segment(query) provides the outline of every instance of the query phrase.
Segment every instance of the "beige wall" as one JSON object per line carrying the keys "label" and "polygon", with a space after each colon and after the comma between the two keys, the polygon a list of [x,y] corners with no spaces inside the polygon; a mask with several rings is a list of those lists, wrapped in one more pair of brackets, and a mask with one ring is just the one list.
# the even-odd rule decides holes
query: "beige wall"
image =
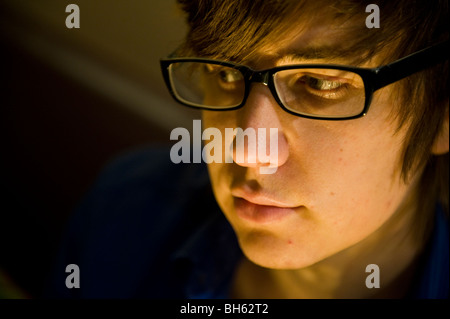
{"label": "beige wall", "polygon": [[[3,31],[6,35],[25,46],[31,51],[63,71],[86,83],[104,94],[110,94],[112,99],[118,99],[120,103],[141,115],[159,123],[165,128],[190,124],[183,118],[193,113],[175,104],[170,98],[161,77],[159,66],[159,58],[166,56],[180,44],[186,32],[183,15],[177,7],[174,0],[72,0],[68,1],[58,0],[3,0]],[[70,14],[65,12],[66,6],[72,2],[80,7],[80,29],[68,29],[65,24],[66,17]],[[157,117],[169,117],[160,120]]]}

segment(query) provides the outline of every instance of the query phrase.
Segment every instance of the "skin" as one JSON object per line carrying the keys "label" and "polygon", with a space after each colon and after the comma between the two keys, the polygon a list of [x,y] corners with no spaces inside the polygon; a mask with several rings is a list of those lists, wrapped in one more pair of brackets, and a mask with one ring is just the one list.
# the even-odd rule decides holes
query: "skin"
{"label": "skin", "polygon": [[[397,131],[397,124],[392,114],[394,102],[390,94],[397,86],[391,85],[376,92],[369,111],[365,117],[346,121],[322,121],[297,117],[287,113],[279,107],[268,88],[261,84],[253,84],[246,106],[237,110],[225,112],[203,111],[203,127],[217,127],[224,137],[225,128],[278,128],[278,169],[273,175],[260,174],[259,167],[264,163],[210,163],[208,167],[214,193],[220,207],[235,231],[241,248],[246,257],[238,267],[232,292],[234,297],[307,298],[348,298],[404,295],[414,268],[414,263],[422,247],[414,241],[409,231],[414,210],[415,186],[420,170],[405,184],[400,175],[402,152],[407,126]],[[268,48],[254,55],[249,64],[252,68],[261,69],[292,63],[331,63],[350,64],[344,59],[310,59],[294,60],[285,54],[314,47],[339,45],[340,41],[348,36],[341,26],[312,23],[295,31],[295,36],[288,36],[274,48]],[[242,218],[237,212],[236,196],[251,198],[263,194],[295,211],[280,219],[262,222]],[[365,269],[368,264],[376,264],[380,267],[382,279],[381,288],[369,290],[365,285],[366,274]],[[379,66],[378,59],[375,57],[362,66],[369,67]]]}

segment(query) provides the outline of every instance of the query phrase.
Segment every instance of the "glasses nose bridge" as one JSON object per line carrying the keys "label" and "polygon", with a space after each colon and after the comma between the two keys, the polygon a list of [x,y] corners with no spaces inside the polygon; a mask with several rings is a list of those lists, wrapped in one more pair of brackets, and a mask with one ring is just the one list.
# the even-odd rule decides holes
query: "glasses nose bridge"
{"label": "glasses nose bridge", "polygon": [[266,86],[270,85],[269,84],[269,72],[267,71],[253,71],[249,79],[250,83],[261,83]]}

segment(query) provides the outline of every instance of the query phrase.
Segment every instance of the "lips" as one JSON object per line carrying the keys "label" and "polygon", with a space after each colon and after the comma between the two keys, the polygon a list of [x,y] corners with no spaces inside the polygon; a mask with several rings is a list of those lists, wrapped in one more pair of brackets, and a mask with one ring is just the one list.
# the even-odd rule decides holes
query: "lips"
{"label": "lips", "polygon": [[265,224],[280,221],[293,214],[295,214],[299,206],[292,205],[276,198],[261,192],[255,193],[250,193],[240,189],[234,189],[232,192],[236,214],[243,219],[254,223]]}

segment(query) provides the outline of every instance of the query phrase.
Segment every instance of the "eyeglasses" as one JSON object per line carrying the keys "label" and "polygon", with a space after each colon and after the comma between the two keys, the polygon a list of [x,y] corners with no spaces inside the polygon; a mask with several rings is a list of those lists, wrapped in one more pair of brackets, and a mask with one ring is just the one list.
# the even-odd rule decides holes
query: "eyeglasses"
{"label": "eyeglasses", "polygon": [[255,70],[243,65],[222,61],[199,58],[175,58],[161,59],[160,63],[165,82],[172,96],[183,105],[200,109],[223,111],[238,109],[244,105],[249,95],[252,83],[261,83],[267,86],[278,104],[287,112],[297,116],[314,119],[329,120],[346,120],[362,117],[368,112],[373,94],[377,90],[436,64],[448,58],[448,40],[412,54],[389,64],[374,68],[361,68],[348,66],[324,64],[301,64],[281,66],[263,70]]}

